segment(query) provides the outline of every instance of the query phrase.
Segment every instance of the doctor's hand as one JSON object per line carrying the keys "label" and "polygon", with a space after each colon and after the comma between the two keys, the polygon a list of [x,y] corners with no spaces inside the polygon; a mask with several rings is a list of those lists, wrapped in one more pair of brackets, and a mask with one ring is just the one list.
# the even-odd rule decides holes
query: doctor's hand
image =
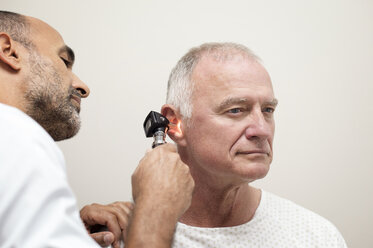
{"label": "doctor's hand", "polygon": [[132,192],[135,205],[133,212],[126,242],[126,248],[139,247],[147,247],[150,241],[153,247],[170,247],[171,245],[177,221],[181,216],[190,206],[194,187],[194,181],[190,173],[188,166],[182,162],[174,144],[164,144],[153,149],[147,152],[135,171],[132,176]]}
{"label": "doctor's hand", "polygon": [[140,202],[151,202],[154,209],[155,208],[167,209],[169,213],[176,213],[177,217],[180,217],[189,207],[191,202],[192,194],[194,187],[194,181],[190,173],[188,166],[182,162],[174,144],[165,144],[155,148],[155,149],[148,151],[140,162],[132,177],[132,192],[136,208]]}
{"label": "doctor's hand", "polygon": [[120,242],[126,238],[127,225],[128,225],[130,216],[134,205],[130,202],[114,202],[114,203],[107,205],[94,204],[88,205],[82,208],[80,212],[80,216],[87,230],[90,235],[100,246],[105,247],[111,245],[115,248],[120,248]]}

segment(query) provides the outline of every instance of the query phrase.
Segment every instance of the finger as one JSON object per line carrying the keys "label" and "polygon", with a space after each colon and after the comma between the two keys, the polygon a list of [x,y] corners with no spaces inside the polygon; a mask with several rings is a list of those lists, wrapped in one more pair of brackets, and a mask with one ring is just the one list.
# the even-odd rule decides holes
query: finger
{"label": "finger", "polygon": [[125,220],[120,220],[125,224],[121,225],[122,229],[122,240],[125,241],[127,234],[127,229],[130,217],[132,213],[133,207],[134,209],[134,204],[131,202],[116,202],[117,206],[120,207],[125,214]]}
{"label": "finger", "polygon": [[[123,217],[127,219],[128,219],[132,212],[133,207],[132,203],[126,202],[120,202],[116,203],[115,207],[113,207],[113,213],[115,213],[117,217]],[[121,226],[122,228],[124,227],[122,226]]]}
{"label": "finger", "polygon": [[131,202],[118,202],[118,207],[119,207],[125,211],[127,215],[131,215],[132,211],[134,207],[134,204]]}
{"label": "finger", "polygon": [[114,237],[113,233],[109,232],[101,232],[97,233],[90,234],[90,236],[102,247],[106,247],[110,245],[114,242]]}
{"label": "finger", "polygon": [[119,243],[117,242],[121,239],[121,235],[122,231],[118,220],[115,213],[114,212],[111,207],[105,206],[100,206],[101,210],[89,213],[89,217],[85,218],[85,221],[86,225],[91,226],[99,224],[102,225],[106,226],[110,232],[114,235],[114,244]]}
{"label": "finger", "polygon": [[170,152],[177,152],[177,148],[175,144],[167,143],[168,144],[164,144],[160,146],[158,146],[155,148],[153,149],[161,149],[166,150]]}
{"label": "finger", "polygon": [[125,230],[128,224],[128,220],[130,213],[131,215],[131,210],[128,208],[124,202],[117,202],[110,205],[111,207],[112,212],[117,218],[119,222],[120,228],[121,226],[122,231]]}
{"label": "finger", "polygon": [[108,228],[105,230],[107,230],[112,234],[113,238],[113,239],[111,242],[112,247],[115,248],[120,248],[120,239],[121,241],[123,236],[122,233],[122,229],[120,226],[121,224],[119,219],[117,218],[115,213],[108,213],[108,212],[103,215],[102,217],[104,218],[104,226]]}
{"label": "finger", "polygon": [[114,239],[113,246],[114,248],[118,247],[119,248],[119,241],[121,240],[122,234],[121,236],[122,230],[121,225],[119,220],[115,214],[108,214],[106,220],[106,224],[105,224],[108,228],[110,232],[112,232],[114,235],[115,241]]}

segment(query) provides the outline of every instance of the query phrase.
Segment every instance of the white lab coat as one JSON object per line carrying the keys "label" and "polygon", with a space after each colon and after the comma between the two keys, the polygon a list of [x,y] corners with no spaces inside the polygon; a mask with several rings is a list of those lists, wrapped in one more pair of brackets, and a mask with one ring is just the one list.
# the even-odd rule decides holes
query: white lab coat
{"label": "white lab coat", "polygon": [[75,198],[67,182],[64,158],[61,151],[45,130],[27,115],[15,108],[0,103],[0,248],[28,248],[51,247],[72,248],[99,247],[87,233],[80,219]]}

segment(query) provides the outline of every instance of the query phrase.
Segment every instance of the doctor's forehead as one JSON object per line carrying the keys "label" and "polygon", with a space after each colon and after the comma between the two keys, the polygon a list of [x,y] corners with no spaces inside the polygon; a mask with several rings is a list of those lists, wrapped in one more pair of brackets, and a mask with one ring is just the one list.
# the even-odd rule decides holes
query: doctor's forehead
{"label": "doctor's forehead", "polygon": [[58,47],[58,49],[62,48],[65,44],[63,39],[59,32],[52,27],[48,24],[41,20],[33,17],[26,17],[27,22],[28,21],[30,29],[30,39],[33,43],[38,49],[42,49],[44,48],[53,46],[54,47]]}

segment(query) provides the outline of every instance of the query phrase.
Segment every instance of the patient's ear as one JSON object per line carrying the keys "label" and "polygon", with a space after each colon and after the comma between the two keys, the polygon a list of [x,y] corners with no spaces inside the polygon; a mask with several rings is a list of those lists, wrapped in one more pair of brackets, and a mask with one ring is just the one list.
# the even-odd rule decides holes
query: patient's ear
{"label": "patient's ear", "polygon": [[1,32],[0,33],[0,61],[4,64],[8,66],[10,68],[17,71],[20,70],[21,66],[18,52],[19,53],[18,49],[19,45],[13,40],[11,38],[7,33]]}
{"label": "patient's ear", "polygon": [[185,146],[186,144],[185,138],[183,132],[183,125],[180,113],[178,112],[174,106],[167,104],[166,104],[162,106],[161,114],[162,113],[169,121],[169,128],[167,133],[172,140],[178,145]]}

